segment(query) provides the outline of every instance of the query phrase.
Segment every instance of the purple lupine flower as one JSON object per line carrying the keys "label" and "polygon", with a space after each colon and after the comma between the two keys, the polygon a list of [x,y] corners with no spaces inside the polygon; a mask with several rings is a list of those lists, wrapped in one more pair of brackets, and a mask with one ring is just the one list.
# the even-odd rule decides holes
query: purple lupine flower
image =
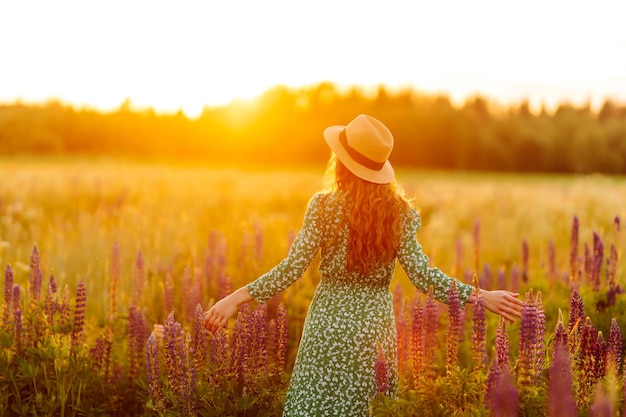
{"label": "purple lupine flower", "polygon": [[12,307],[13,311],[17,311],[16,310],[21,308],[21,287],[17,284],[13,284],[12,291],[11,299],[12,301]]}
{"label": "purple lupine flower", "polygon": [[497,325],[495,345],[496,353],[496,362],[499,368],[508,368],[510,359],[509,354],[509,345],[508,334],[506,330],[506,323],[505,319],[501,316],[499,316],[498,327]]}
{"label": "purple lupine flower", "polygon": [[447,336],[447,346],[446,367],[448,374],[457,366],[458,360],[458,350],[460,321],[460,303],[459,296],[456,285],[456,281],[453,280],[449,289],[448,300],[448,308],[449,324]]}
{"label": "purple lupine flower", "polygon": [[76,295],[74,314],[74,320],[72,333],[71,337],[72,347],[75,348],[79,345],[81,339],[84,326],[85,319],[86,299],[86,290],[83,282],[82,281],[78,283]]}
{"label": "purple lupine flower", "polygon": [[607,368],[612,370],[616,375],[619,371],[621,361],[622,343],[622,337],[621,330],[614,316],[611,320],[608,342],[607,351]]}
{"label": "purple lupine flower", "polygon": [[506,279],[506,272],[504,267],[500,267],[498,270],[497,277],[497,281],[498,289],[503,289],[507,288]]}
{"label": "purple lupine flower", "polygon": [[484,300],[480,292],[477,290],[477,296],[474,298],[472,306],[473,319],[472,332],[472,356],[474,369],[484,370],[486,363],[486,345],[485,341],[486,337],[486,324]]}
{"label": "purple lupine flower", "polygon": [[409,312],[407,298],[404,297],[401,304],[396,321],[397,333],[397,357],[399,373],[399,382],[403,387],[409,384],[407,380],[408,376],[407,372],[410,353],[410,331]]}
{"label": "purple lupine flower", "polygon": [[57,299],[57,285],[53,274],[51,274],[48,282],[45,301],[44,304],[44,312],[47,318],[48,324],[52,327],[54,324],[54,315],[56,310],[57,304],[56,297]]}
{"label": "purple lupine flower", "polygon": [[424,358],[424,345],[425,341],[424,326],[424,307],[421,295],[415,298],[414,301],[412,311],[412,331],[411,336],[413,375],[414,388],[419,386],[419,382],[423,374]]}
{"label": "purple lupine flower", "polygon": [[279,373],[283,372],[285,368],[287,350],[288,336],[287,318],[286,309],[282,303],[277,307],[276,318],[276,360],[275,360],[277,369]]}
{"label": "purple lupine flower", "polygon": [[503,369],[501,374],[495,384],[493,395],[492,409],[491,409],[493,417],[517,417],[519,414],[518,395],[519,395],[513,379],[508,369]]}
{"label": "purple lupine flower", "polygon": [[193,334],[192,338],[193,342],[194,362],[195,369],[202,369],[203,366],[206,360],[208,348],[208,341],[207,332],[203,325],[204,321],[204,313],[201,305],[197,304],[195,317]]}
{"label": "purple lupine flower", "polygon": [[230,345],[230,350],[231,354],[230,361],[230,373],[236,375],[239,384],[244,385],[250,371],[248,362],[251,333],[249,318],[248,319],[250,309],[248,304],[244,303],[239,308],[239,313],[234,325]]}
{"label": "purple lupine flower", "polygon": [[268,352],[267,348],[268,330],[267,305],[264,303],[257,307],[254,313],[255,333],[254,341],[255,357],[255,366],[258,373],[265,376],[268,364]]}
{"label": "purple lupine flower", "polygon": [[104,371],[105,375],[108,371],[108,369],[112,344],[110,329],[108,329],[104,334],[100,334],[96,340],[95,344],[90,350],[89,354],[91,361],[92,367],[96,372],[100,372]]}
{"label": "purple lupine flower", "polygon": [[548,275],[551,283],[553,282],[557,275],[556,270],[556,251],[553,239],[550,239],[548,245]]}
{"label": "purple lupine flower", "polygon": [[488,372],[487,379],[485,386],[485,408],[489,409],[493,409],[493,406],[495,391],[496,384],[502,373],[504,368],[497,363],[498,362],[492,360],[491,365]]}
{"label": "purple lupine flower", "polygon": [[528,269],[529,255],[529,251],[528,242],[524,239],[522,243],[522,282],[527,283],[528,283]]}
{"label": "purple lupine flower", "polygon": [[22,344],[24,336],[23,327],[23,319],[21,310],[19,306],[13,310],[14,334],[15,343],[18,351],[21,351]]}
{"label": "purple lupine flower", "polygon": [[42,282],[42,273],[40,267],[40,258],[38,250],[37,245],[34,245],[33,250],[31,255],[30,286],[30,295],[31,301],[36,301],[37,303],[40,299]]}
{"label": "purple lupine flower", "polygon": [[146,346],[146,371],[149,394],[154,401],[155,406],[154,407],[158,413],[163,413],[165,410],[165,397],[163,393],[163,386],[161,378],[160,363],[159,359],[157,341],[154,333],[152,333],[148,339]]}
{"label": "purple lupine flower", "polygon": [[474,223],[473,232],[474,257],[475,262],[474,269],[477,273],[480,269],[480,220],[476,219]]}
{"label": "purple lupine flower", "polygon": [[570,295],[570,312],[568,326],[568,333],[569,353],[573,356],[580,337],[583,326],[585,316],[584,313],[583,301],[576,289],[573,289]]}
{"label": "purple lupine flower", "polygon": [[595,362],[595,358],[597,338],[597,333],[589,317],[587,317],[581,333],[580,342],[580,351],[577,357],[577,368],[579,372],[577,398],[577,404],[579,408],[587,408],[593,388],[596,382]]}
{"label": "purple lupine flower", "polygon": [[143,291],[145,276],[145,270],[144,259],[141,251],[138,252],[135,264],[135,270],[134,291],[133,295],[132,304],[136,306],[142,305]]}
{"label": "purple lupine flower", "polygon": [[600,291],[599,290],[601,282],[601,271],[602,265],[604,261],[604,246],[599,236],[594,231],[594,249],[593,253],[592,276],[592,288],[594,292]]}
{"label": "purple lupine flower", "polygon": [[576,405],[573,395],[573,385],[571,369],[571,362],[567,347],[562,344],[557,344],[554,353],[554,361],[550,369],[550,375],[548,391],[548,415],[552,417],[569,417],[578,415],[578,411]]}
{"label": "purple lupine flower", "polygon": [[165,366],[170,389],[178,397],[180,397],[184,388],[184,375],[182,365],[182,360],[186,353],[184,347],[183,332],[181,324],[175,321],[173,312],[168,315],[164,325],[164,346]]}
{"label": "purple lupine flower", "polygon": [[9,326],[11,319],[10,314],[13,308],[12,305],[12,301],[14,273],[10,265],[8,263],[5,270],[4,291],[3,321],[4,326]]}
{"label": "purple lupine flower", "polygon": [[607,345],[605,340],[601,331],[597,331],[597,338],[596,342],[594,346],[594,375],[596,380],[600,380],[604,378],[606,374]]}
{"label": "purple lupine flower", "polygon": [[378,394],[387,394],[389,387],[389,372],[387,363],[382,347],[379,342],[378,347],[378,353],[375,365],[376,385]]}
{"label": "purple lupine flower", "polygon": [[561,346],[568,347],[568,339],[567,332],[565,329],[562,317],[560,317],[556,325],[554,335],[553,354],[553,360],[555,360],[556,350]]}
{"label": "purple lupine flower", "polygon": [[214,386],[218,386],[219,377],[227,368],[227,353],[228,343],[226,335],[223,329],[221,328],[212,334],[209,346],[210,346],[209,357],[210,362],[213,366],[214,371],[209,373],[209,380]]}
{"label": "purple lupine flower", "polygon": [[512,291],[516,292],[519,288],[519,269],[517,265],[518,264],[513,264],[510,275],[510,279],[511,283],[510,285],[511,291]]}
{"label": "purple lupine flower", "polygon": [[193,348],[191,345],[191,336],[187,332],[183,347],[183,356],[181,357],[181,361],[183,377],[183,386],[178,401],[181,406],[182,416],[197,416],[196,392],[197,380],[197,373],[192,359],[195,355]]}
{"label": "purple lupine flower", "polygon": [[111,266],[109,286],[109,319],[114,322],[117,312],[117,288],[121,273],[121,260],[119,244],[116,241],[113,246],[112,253]]}
{"label": "purple lupine flower", "polygon": [[536,332],[536,349],[535,356],[536,360],[535,365],[537,383],[540,383],[543,372],[545,357],[545,335],[546,331],[545,320],[545,313],[543,305],[541,292],[538,291],[535,299],[535,303],[537,311]]}
{"label": "purple lupine flower", "polygon": [[138,377],[144,356],[147,331],[143,312],[138,307],[131,305],[129,309],[128,330],[128,337],[129,377],[132,381]]}
{"label": "purple lupine flower", "polygon": [[493,287],[493,272],[491,266],[487,263],[485,263],[483,269],[483,277],[480,287],[485,289],[490,291]]}
{"label": "purple lupine flower", "polygon": [[[437,342],[438,316],[438,309],[436,301],[434,297],[434,291],[432,285],[429,289],[428,295],[425,302],[424,315],[425,332],[424,341],[424,358],[431,358],[435,357]],[[430,361],[428,366],[426,366],[425,375],[427,379],[434,379],[436,375],[436,370],[434,361]]]}
{"label": "purple lupine flower", "polygon": [[578,256],[579,234],[579,221],[577,216],[574,216],[572,226],[571,232],[570,249],[570,285],[577,286],[578,284]]}
{"label": "purple lupine flower", "polygon": [[532,290],[526,293],[521,315],[520,343],[519,352],[519,360],[518,381],[523,386],[528,386],[534,382],[535,371],[534,370],[536,354],[537,320],[537,308],[533,297]]}
{"label": "purple lupine flower", "polygon": [[615,406],[613,402],[607,392],[605,387],[601,384],[597,384],[595,388],[594,396],[593,401],[589,410],[590,412],[590,417],[611,417],[615,416]]}

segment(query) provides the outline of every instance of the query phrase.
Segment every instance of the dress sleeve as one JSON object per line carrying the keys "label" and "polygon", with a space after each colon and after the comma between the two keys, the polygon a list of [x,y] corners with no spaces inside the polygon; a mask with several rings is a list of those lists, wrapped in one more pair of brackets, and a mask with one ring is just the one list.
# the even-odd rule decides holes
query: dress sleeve
{"label": "dress sleeve", "polygon": [[323,230],[321,215],[323,194],[319,193],[313,196],[307,208],[302,227],[289,250],[288,256],[272,269],[246,286],[248,291],[255,301],[262,303],[285,289],[302,276],[313,260],[321,245]]}
{"label": "dress sleeve", "polygon": [[473,287],[462,282],[443,273],[440,269],[430,267],[428,257],[424,254],[421,246],[416,237],[416,232],[421,226],[421,219],[417,211],[413,210],[410,217],[407,218],[398,253],[398,260],[414,286],[426,293],[431,285],[434,290],[434,296],[437,300],[447,304],[449,289],[453,280],[455,280],[458,291],[461,308],[463,308],[471,295]]}

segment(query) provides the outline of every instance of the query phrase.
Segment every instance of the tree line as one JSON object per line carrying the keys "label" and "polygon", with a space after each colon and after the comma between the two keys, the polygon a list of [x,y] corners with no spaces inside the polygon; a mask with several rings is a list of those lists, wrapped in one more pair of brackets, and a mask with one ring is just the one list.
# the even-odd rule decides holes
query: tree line
{"label": "tree line", "polygon": [[327,160],[329,152],[322,139],[323,129],[330,125],[347,123],[360,113],[370,114],[384,122],[393,132],[396,144],[390,161],[397,166],[442,169],[532,172],[626,174],[626,106],[607,99],[597,111],[589,105],[575,106],[565,102],[552,111],[532,112],[527,101],[505,106],[498,105],[481,96],[470,97],[462,105],[454,105],[446,95],[424,95],[409,88],[392,92],[381,85],[375,94],[369,94],[356,87],[343,92],[330,82],[295,89],[277,85],[252,101],[235,101],[223,106],[206,107],[198,118],[188,118],[183,113],[159,114],[151,109],[135,110],[127,99],[116,111],[106,113],[87,108],[77,109],[54,101],[39,105],[7,104],[0,106],[0,154],[62,154],[128,156],[203,162],[209,164],[231,164],[261,166],[316,164]]}

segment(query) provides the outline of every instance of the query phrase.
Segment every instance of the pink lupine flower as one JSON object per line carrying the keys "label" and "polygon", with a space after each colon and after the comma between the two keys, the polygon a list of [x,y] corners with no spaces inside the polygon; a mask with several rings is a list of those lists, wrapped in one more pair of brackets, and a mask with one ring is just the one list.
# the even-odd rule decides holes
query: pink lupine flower
{"label": "pink lupine flower", "polygon": [[74,321],[71,339],[72,343],[72,347],[75,348],[79,345],[81,339],[84,326],[85,317],[86,301],[86,290],[84,285],[82,281],[78,283],[77,289],[75,305],[74,316]]}
{"label": "pink lupine flower", "polygon": [[155,406],[155,411],[162,414],[165,410],[165,397],[163,393],[163,384],[161,378],[160,363],[159,359],[157,341],[153,332],[148,339],[146,346],[146,372],[148,384],[149,395],[154,400]]}
{"label": "pink lupine flower", "polygon": [[460,320],[460,304],[459,295],[456,286],[456,281],[452,281],[449,291],[448,300],[448,306],[449,324],[447,336],[447,354],[446,367],[448,374],[457,366],[458,360],[458,351]]}
{"label": "pink lupine flower", "polygon": [[531,290],[525,294],[524,305],[522,309],[520,336],[519,359],[518,381],[523,386],[528,386],[534,382],[536,357],[537,325],[537,307]]}
{"label": "pink lupine flower", "polygon": [[389,374],[387,362],[381,345],[378,343],[378,353],[376,362],[375,366],[376,380],[377,394],[387,394],[389,387]]}
{"label": "pink lupine flower", "polygon": [[508,334],[506,330],[506,321],[501,315],[499,318],[496,334],[495,346],[496,352],[496,361],[497,365],[501,368],[508,368],[510,359],[509,354],[509,345]]}
{"label": "pink lupine flower", "polygon": [[[424,327],[425,331],[424,340],[424,358],[433,358],[435,355],[437,344],[438,314],[438,310],[434,294],[433,287],[430,287],[428,295],[425,302],[424,313]],[[425,369],[425,376],[429,379],[434,379],[436,375],[436,370],[432,361]]]}
{"label": "pink lupine flower", "polygon": [[523,240],[522,245],[522,282],[527,283],[529,278],[528,277],[528,269],[529,255],[529,251],[528,242],[525,240]]}
{"label": "pink lupine flower", "polygon": [[562,344],[558,344],[555,349],[554,356],[554,361],[550,369],[550,375],[548,391],[548,416],[555,417],[569,417],[579,415],[573,395],[573,385],[571,369],[571,360],[566,346]]}
{"label": "pink lupine flower", "polygon": [[590,412],[590,417],[611,417],[615,416],[615,406],[612,401],[607,392],[605,387],[601,384],[597,384],[595,388],[593,402],[589,410]]}
{"label": "pink lupine flower", "polygon": [[417,387],[423,374],[424,360],[424,346],[425,342],[424,321],[424,306],[422,302],[422,296],[417,296],[414,301],[412,311],[412,329],[411,338],[412,354],[413,376],[414,387]]}
{"label": "pink lupine flower", "polygon": [[511,281],[510,285],[511,291],[518,291],[519,287],[519,269],[517,265],[518,264],[513,264],[510,275],[510,281]]}
{"label": "pink lupine flower", "polygon": [[31,261],[30,268],[31,266],[30,277],[30,299],[37,302],[40,300],[42,281],[42,273],[40,267],[40,258],[38,250],[37,245],[35,245],[32,252],[31,257]]}
{"label": "pink lupine flower", "polygon": [[8,263],[5,270],[4,291],[3,321],[4,326],[9,326],[11,319],[12,303],[14,273],[10,265]]}
{"label": "pink lupine flower", "polygon": [[570,249],[570,285],[576,286],[578,283],[578,256],[579,234],[579,222],[578,217],[574,216],[573,220],[571,232]]}
{"label": "pink lupine flower", "polygon": [[554,337],[553,351],[552,355],[554,360],[556,354],[556,350],[557,350],[559,346],[563,346],[567,348],[568,344],[568,338],[563,321],[560,315],[555,328]]}
{"label": "pink lupine flower", "polygon": [[142,366],[142,362],[144,358],[145,346],[148,331],[143,311],[139,308],[131,305],[129,310],[128,331],[128,341],[129,349],[128,353],[130,365],[129,366],[129,376],[132,381],[139,376],[139,371]]}
{"label": "pink lupine flower", "polygon": [[486,345],[485,341],[486,337],[486,327],[485,308],[484,301],[479,291],[473,301],[472,308],[473,317],[472,336],[472,356],[474,369],[484,369],[486,362]]}
{"label": "pink lupine flower", "polygon": [[504,368],[500,365],[496,361],[492,360],[491,365],[488,372],[487,379],[485,387],[485,408],[489,409],[493,409],[495,390],[496,384],[500,377],[503,372]]}
{"label": "pink lupine flower", "polygon": [[519,413],[518,397],[519,395],[513,379],[508,369],[504,369],[495,384],[491,412],[493,417],[517,417]]}
{"label": "pink lupine flower", "polygon": [[612,369],[616,374],[619,372],[621,360],[622,350],[622,337],[621,330],[614,316],[611,320],[608,342],[607,351],[607,368]]}
{"label": "pink lupine flower", "polygon": [[287,350],[288,336],[287,318],[286,309],[282,303],[277,307],[276,320],[276,338],[277,342],[276,353],[276,365],[279,373],[284,371],[285,367]]}
{"label": "pink lupine flower", "polygon": [[535,356],[536,360],[535,365],[537,383],[540,383],[543,371],[545,356],[545,335],[546,331],[545,320],[545,314],[542,299],[541,292],[538,291],[535,299],[535,304],[537,309],[536,336],[536,349]]}
{"label": "pink lupine flower", "polygon": [[410,330],[411,330],[409,318],[409,311],[406,297],[404,297],[401,304],[396,321],[397,333],[397,356],[399,375],[399,382],[403,387],[408,385],[408,372],[409,366],[408,366],[410,354]]}

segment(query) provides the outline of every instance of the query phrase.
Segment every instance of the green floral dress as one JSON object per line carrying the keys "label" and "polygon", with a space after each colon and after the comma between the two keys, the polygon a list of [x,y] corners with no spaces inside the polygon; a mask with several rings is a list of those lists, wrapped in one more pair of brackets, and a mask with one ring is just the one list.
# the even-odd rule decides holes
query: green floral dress
{"label": "green floral dress", "polygon": [[[345,200],[339,191],[326,195],[319,193],[314,195],[307,209],[302,228],[290,249],[288,256],[274,268],[248,285],[247,289],[256,301],[262,303],[285,289],[304,274],[317,252],[321,249],[320,273],[321,279],[309,308],[286,400],[283,416],[367,416],[369,399],[377,393],[375,366],[379,344],[383,349],[389,369],[389,395],[393,395],[397,388],[396,329],[390,284],[395,266],[395,259],[382,265],[365,277],[357,272],[348,273],[346,269],[347,225],[338,228],[338,239],[330,239],[330,234],[340,222]],[[412,217],[407,216],[397,258],[414,285],[425,293],[432,284],[436,300],[447,302],[449,288],[453,279],[447,276],[438,269],[429,267],[429,262],[416,238],[416,232],[420,227],[420,215],[415,210]],[[471,286],[457,282],[461,304],[465,304],[472,290]]]}

